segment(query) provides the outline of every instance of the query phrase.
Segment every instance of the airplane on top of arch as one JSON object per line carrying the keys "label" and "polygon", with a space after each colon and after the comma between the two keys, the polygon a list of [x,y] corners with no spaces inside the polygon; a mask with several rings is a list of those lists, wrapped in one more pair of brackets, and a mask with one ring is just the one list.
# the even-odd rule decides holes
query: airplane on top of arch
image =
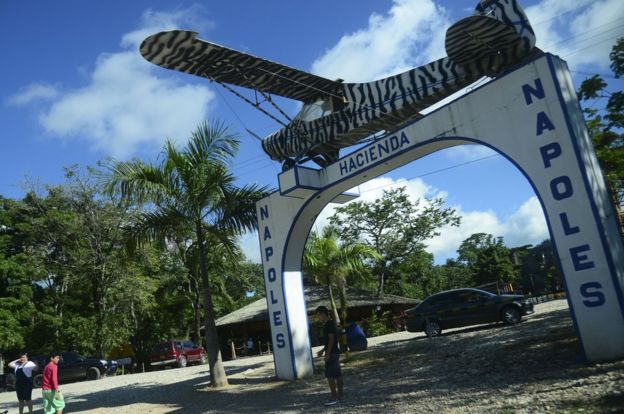
{"label": "airplane on top of arch", "polygon": [[[339,80],[331,80],[277,63],[199,39],[196,32],[182,30],[164,31],[147,37],[140,46],[140,53],[148,61],[162,67],[206,78],[222,86],[281,124],[283,128],[262,139],[262,147],[271,159],[281,162],[284,170],[311,160],[323,167],[339,159],[340,149],[362,142],[373,134],[382,131],[390,132],[422,116],[422,110],[485,76],[496,77],[542,53],[535,45],[535,34],[524,12],[516,0],[481,0],[472,15],[450,26],[446,33],[445,48],[448,56],[413,69],[381,79],[363,83],[350,83]],[[303,106],[296,116],[290,117],[273,101],[271,95],[278,95],[303,102]],[[229,86],[234,85],[254,90],[256,94],[255,101]],[[264,108],[262,104],[270,106],[288,121],[283,121]],[[263,97],[258,102],[257,93]]]}

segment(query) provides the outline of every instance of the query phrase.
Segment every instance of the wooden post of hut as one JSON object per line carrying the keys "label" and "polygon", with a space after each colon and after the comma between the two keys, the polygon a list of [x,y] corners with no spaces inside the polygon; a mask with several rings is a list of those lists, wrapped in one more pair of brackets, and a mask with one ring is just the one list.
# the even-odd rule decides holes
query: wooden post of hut
{"label": "wooden post of hut", "polygon": [[232,360],[233,360],[237,359],[235,346],[234,341],[230,339],[229,342],[230,346],[231,356]]}

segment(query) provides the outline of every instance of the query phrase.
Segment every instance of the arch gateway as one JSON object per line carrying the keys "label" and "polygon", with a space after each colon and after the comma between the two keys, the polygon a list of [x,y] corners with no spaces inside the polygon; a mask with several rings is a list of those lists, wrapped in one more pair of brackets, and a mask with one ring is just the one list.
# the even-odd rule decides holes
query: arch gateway
{"label": "arch gateway", "polygon": [[305,242],[316,217],[329,202],[342,203],[354,198],[345,191],[378,176],[439,150],[457,145],[478,143],[487,146],[504,156],[520,170],[531,184],[542,206],[566,290],[572,318],[584,355],[589,362],[624,357],[624,251],[614,214],[565,62],[551,54],[542,54],[536,59],[508,73],[380,139],[369,144],[318,170],[297,165],[279,175],[279,190],[256,203],[259,235],[266,288],[276,374],[279,378],[293,380],[313,374],[313,359],[308,336],[308,323],[303,290],[301,264]]}

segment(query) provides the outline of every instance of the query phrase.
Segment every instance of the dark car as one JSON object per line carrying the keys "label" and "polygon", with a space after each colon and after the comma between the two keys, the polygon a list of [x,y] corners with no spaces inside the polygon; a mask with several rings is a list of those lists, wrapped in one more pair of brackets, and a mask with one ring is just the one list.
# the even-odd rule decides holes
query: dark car
{"label": "dark car", "polygon": [[189,340],[170,340],[157,343],[153,348],[149,357],[151,367],[157,367],[170,366],[185,367],[190,363],[194,363],[203,364],[207,363],[207,354],[204,348],[195,344]]}
{"label": "dark car", "polygon": [[[61,352],[61,356],[58,366],[58,381],[62,383],[86,379],[95,380],[107,375],[114,375],[117,369],[117,363],[114,361],[109,361],[102,359],[85,357],[74,352]],[[33,360],[38,364],[39,370],[34,377],[34,384],[37,388],[41,386],[43,370],[45,366],[49,361],[48,356],[36,356]]]}
{"label": "dark car", "polygon": [[14,391],[15,389],[15,376],[12,372],[8,372],[4,374],[0,374],[0,392],[7,391]]}
{"label": "dark car", "polygon": [[527,302],[522,295],[498,295],[478,289],[468,288],[445,291],[432,295],[415,307],[407,310],[402,314],[403,320],[407,330],[411,332],[424,332],[431,337],[440,335],[443,329],[497,322],[501,321],[506,324],[515,324],[520,322],[522,316],[533,312],[533,305]]}

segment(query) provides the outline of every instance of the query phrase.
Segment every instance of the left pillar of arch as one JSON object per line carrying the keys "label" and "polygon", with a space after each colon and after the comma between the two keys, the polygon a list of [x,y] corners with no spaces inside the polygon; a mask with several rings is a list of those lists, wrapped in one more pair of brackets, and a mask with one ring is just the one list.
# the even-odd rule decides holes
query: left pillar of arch
{"label": "left pillar of arch", "polygon": [[[292,225],[296,220],[302,207],[306,200],[301,198],[286,197],[276,192],[257,202],[258,229],[265,283],[268,314],[271,328],[271,336],[276,376],[281,379],[294,380],[311,376],[314,371],[313,359],[309,341],[308,322],[303,289],[301,270],[285,269],[285,254],[298,256],[295,261],[301,262],[301,257],[307,234],[291,235]],[[286,245],[290,236],[298,240],[286,251]]]}

